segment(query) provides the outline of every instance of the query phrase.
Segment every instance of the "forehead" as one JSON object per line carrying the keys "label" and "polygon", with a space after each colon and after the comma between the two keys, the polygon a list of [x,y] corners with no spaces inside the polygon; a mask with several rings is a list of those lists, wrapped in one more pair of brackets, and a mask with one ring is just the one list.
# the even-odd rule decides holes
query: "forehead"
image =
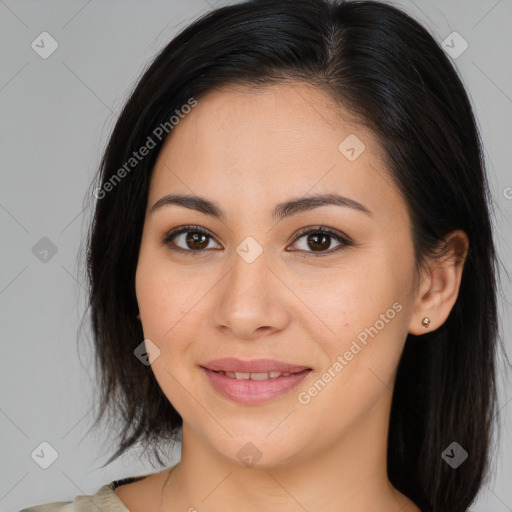
{"label": "forehead", "polygon": [[201,150],[187,156],[199,160],[212,160],[234,169],[249,165],[246,156],[251,155],[251,164],[265,163],[271,160],[277,162],[282,157],[288,164],[315,161],[323,154],[325,160],[337,153],[340,135],[358,132],[367,139],[370,134],[360,126],[329,97],[322,91],[308,84],[298,83],[282,83],[256,88],[248,86],[233,85],[210,92],[198,100],[198,105],[174,128],[165,145],[175,154],[179,152],[179,146],[188,146],[194,141],[200,141],[196,148]]}
{"label": "forehead", "polygon": [[[246,86],[232,86],[213,91],[199,99],[197,104],[173,129],[162,149],[153,172],[150,190],[150,207],[162,194],[177,191],[207,195],[222,202],[239,200],[257,206],[256,200],[278,202],[284,199],[303,196],[311,190],[316,193],[338,192],[352,195],[355,200],[377,206],[392,195],[397,193],[383,164],[383,152],[375,135],[369,130],[359,124],[324,92],[308,84],[296,83],[283,83],[256,89]],[[359,156],[350,160],[343,151],[350,150],[352,145]]]}

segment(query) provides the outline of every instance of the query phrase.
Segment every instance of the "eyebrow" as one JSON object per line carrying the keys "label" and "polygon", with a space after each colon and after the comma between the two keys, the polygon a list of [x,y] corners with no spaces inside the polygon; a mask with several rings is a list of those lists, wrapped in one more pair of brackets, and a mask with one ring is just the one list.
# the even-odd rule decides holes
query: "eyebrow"
{"label": "eyebrow", "polygon": [[[279,221],[285,218],[324,206],[332,205],[351,208],[367,215],[372,216],[372,212],[362,204],[349,198],[336,194],[321,194],[323,195],[308,196],[290,200],[277,204],[272,212],[272,220]],[[205,198],[199,196],[193,195],[169,194],[159,199],[151,208],[150,213],[168,205],[177,205],[209,215],[226,221],[226,214],[218,204]]]}

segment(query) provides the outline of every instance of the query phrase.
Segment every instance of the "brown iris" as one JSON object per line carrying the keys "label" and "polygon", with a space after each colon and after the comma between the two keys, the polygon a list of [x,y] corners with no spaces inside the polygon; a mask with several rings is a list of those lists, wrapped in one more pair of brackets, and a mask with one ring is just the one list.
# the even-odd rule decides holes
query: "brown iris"
{"label": "brown iris", "polygon": [[[307,239],[308,244],[313,241],[313,245],[309,246],[315,251],[321,251],[329,248],[330,243],[329,239],[329,235],[317,233],[308,236]],[[323,239],[323,243],[319,244],[319,239]]]}
{"label": "brown iris", "polygon": [[204,249],[208,244],[208,235],[196,232],[189,232],[189,234],[186,238],[187,243],[191,249],[197,249],[195,250]]}

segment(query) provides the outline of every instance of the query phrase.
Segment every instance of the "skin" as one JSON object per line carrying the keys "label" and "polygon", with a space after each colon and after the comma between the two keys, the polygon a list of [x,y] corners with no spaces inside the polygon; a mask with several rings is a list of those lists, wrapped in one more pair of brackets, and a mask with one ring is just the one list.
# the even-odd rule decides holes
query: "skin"
{"label": "skin", "polygon": [[[454,254],[461,254],[462,259],[429,260],[420,273],[416,274],[408,208],[384,167],[382,150],[375,136],[353,120],[321,90],[295,81],[254,90],[238,85],[208,93],[174,129],[160,153],[152,176],[136,277],[136,291],[144,333],[161,351],[150,366],[161,388],[183,419],[182,458],[169,475],[168,469],[114,491],[131,511],[164,510],[235,511],[418,512],[419,508],[390,484],[386,470],[388,423],[396,369],[408,333],[419,335],[428,331],[420,322],[426,315],[432,320],[428,330],[436,329],[446,320],[458,293],[468,237],[460,230],[450,234]],[[217,394],[198,365],[212,359],[231,356],[246,360],[265,357],[313,367],[313,371],[300,386],[262,405],[240,405]],[[298,394],[310,388],[365,329],[374,325],[397,302],[402,308],[378,332],[308,404],[299,403]],[[327,205],[274,222],[269,214],[277,203],[307,195],[337,192],[361,203],[373,213],[369,215],[348,207]],[[226,213],[225,221],[175,204],[150,212],[155,202],[169,193],[195,194],[216,202]],[[172,242],[190,253],[180,254],[162,242],[167,231],[186,224],[199,225],[212,233],[198,255],[180,234]],[[321,257],[303,258],[316,253],[306,234],[297,239],[299,228],[327,226],[351,238],[353,245],[343,246],[333,238],[328,238]],[[350,134],[356,134],[367,146],[357,159],[350,162],[337,147]],[[235,250],[247,236],[253,237],[264,251],[249,264]],[[248,442],[256,446],[262,456],[253,467],[246,466],[236,454]]]}

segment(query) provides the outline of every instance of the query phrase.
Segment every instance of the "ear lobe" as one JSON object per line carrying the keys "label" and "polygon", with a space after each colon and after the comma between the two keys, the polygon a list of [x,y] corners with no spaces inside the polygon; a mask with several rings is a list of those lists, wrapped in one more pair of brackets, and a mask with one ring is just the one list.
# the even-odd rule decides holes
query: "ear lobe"
{"label": "ear lobe", "polygon": [[[469,248],[469,241],[465,232],[461,230],[454,230],[446,237],[439,254],[431,258],[426,267],[418,288],[417,301],[410,319],[409,332],[414,335],[420,335],[437,329],[446,321],[456,301],[459,292],[463,269]],[[426,316],[430,321],[424,321]]]}

